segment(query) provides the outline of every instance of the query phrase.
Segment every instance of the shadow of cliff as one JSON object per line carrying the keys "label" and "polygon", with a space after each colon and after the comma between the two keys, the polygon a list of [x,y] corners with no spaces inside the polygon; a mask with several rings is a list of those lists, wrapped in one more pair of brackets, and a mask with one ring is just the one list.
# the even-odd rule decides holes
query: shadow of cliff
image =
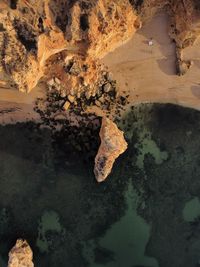
{"label": "shadow of cliff", "polygon": [[197,59],[193,60],[195,59],[192,60],[195,66],[200,69],[200,60],[195,60]]}
{"label": "shadow of cliff", "polygon": [[[137,33],[145,37],[146,40],[142,42],[147,46],[147,50],[149,50],[149,54],[151,54],[153,59],[155,56],[155,49],[160,49],[158,50],[162,53],[163,59],[154,59],[157,61],[158,65],[162,72],[163,72],[167,75],[176,75],[175,61],[176,61],[175,45],[168,35],[169,19],[168,15],[164,12],[162,12],[157,14],[149,21],[139,30],[138,29]],[[153,45],[152,47],[148,46],[148,42],[151,37],[153,41]]]}
{"label": "shadow of cliff", "polygon": [[194,96],[200,99],[200,84],[197,86],[191,86],[191,91]]}
{"label": "shadow of cliff", "polygon": [[161,71],[170,76],[175,75],[176,73],[176,59],[174,58],[167,57],[169,58],[160,59],[156,60],[159,67]]}

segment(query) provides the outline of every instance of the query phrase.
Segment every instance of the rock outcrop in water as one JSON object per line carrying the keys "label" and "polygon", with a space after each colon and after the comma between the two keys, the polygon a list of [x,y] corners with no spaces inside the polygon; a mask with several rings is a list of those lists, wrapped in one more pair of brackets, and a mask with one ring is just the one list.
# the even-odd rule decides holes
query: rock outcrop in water
{"label": "rock outcrop in water", "polygon": [[[192,45],[200,34],[200,7],[199,0],[112,0],[34,0],[0,0],[0,84],[17,89],[23,92],[30,92],[41,80],[47,84],[47,90],[58,90],[60,102],[65,101],[57,106],[67,112],[74,107],[81,106],[83,97],[87,107],[93,101],[101,110],[106,101],[107,111],[112,113],[109,101],[104,100],[105,94],[109,94],[109,99],[114,99],[118,92],[109,89],[115,86],[105,66],[100,63],[100,59],[106,54],[130,39],[137,29],[150,20],[157,12],[164,11],[168,13],[170,18],[169,35],[176,45],[176,59],[177,75],[184,75],[191,66],[192,62],[183,60],[183,50],[188,46]],[[99,167],[94,169],[98,180],[104,180],[110,171],[110,167],[103,171]],[[112,148],[106,147],[106,153],[112,155]],[[122,153],[117,150],[116,155]],[[105,123],[103,119],[102,128]]]}
{"label": "rock outcrop in water", "polygon": [[19,239],[16,242],[15,246],[13,247],[9,253],[9,258],[8,267],[34,267],[34,265],[32,261],[33,259],[33,254],[31,249],[27,242],[27,241]]}
{"label": "rock outcrop in water", "polygon": [[111,171],[114,163],[115,161],[119,156],[121,154],[127,149],[127,144],[124,138],[123,131],[119,130],[115,123],[113,122],[109,119],[105,117],[102,119],[102,123],[100,131],[101,144],[95,159],[95,164],[94,171],[96,179],[99,183],[103,181],[107,178]]}

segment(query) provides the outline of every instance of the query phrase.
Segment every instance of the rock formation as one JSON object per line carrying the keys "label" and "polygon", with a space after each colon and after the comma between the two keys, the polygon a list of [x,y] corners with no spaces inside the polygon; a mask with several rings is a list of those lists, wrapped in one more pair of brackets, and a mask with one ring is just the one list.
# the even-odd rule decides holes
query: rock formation
{"label": "rock formation", "polygon": [[114,122],[113,122],[109,119],[105,117],[102,118],[102,123],[100,131],[101,144],[95,159],[95,165],[94,170],[95,176],[97,181],[100,182],[104,181],[110,173],[112,169],[113,165],[115,161],[119,156],[121,154],[127,149],[127,144],[124,138],[123,133],[121,130],[120,131]]}
{"label": "rock formation", "polygon": [[[192,65],[191,61],[183,61],[183,51],[187,46],[192,45],[200,34],[200,7],[199,0],[80,0],[0,0],[0,83],[24,92],[29,92],[40,82],[44,82],[47,86],[47,90],[57,90],[59,94],[58,99],[60,104],[56,107],[68,112],[78,106],[81,112],[85,111],[82,101],[86,106],[94,102],[101,109],[105,103],[109,112],[111,111],[110,102],[103,97],[107,94],[113,100],[118,93],[108,88],[114,88],[114,84],[105,66],[100,63],[100,59],[106,54],[130,39],[137,29],[147,22],[158,12],[162,10],[168,13],[170,18],[169,35],[176,45],[176,66],[178,75],[184,75]],[[95,173],[98,181],[103,180],[109,173],[115,158],[125,149],[125,145],[119,150],[117,146],[117,142],[114,137],[108,141],[116,145],[112,151],[112,145],[106,148],[106,142],[102,141],[99,153],[106,152],[106,159],[97,155]],[[101,133],[102,139],[110,135],[105,131],[110,128],[110,132],[117,131],[120,137],[123,144],[122,137],[112,123],[103,118]],[[102,168],[105,164],[107,169]]]}
{"label": "rock formation", "polygon": [[[1,49],[0,60],[0,67],[4,74],[0,79],[4,79],[10,86],[17,88],[21,91],[28,92],[34,88],[40,79],[52,78],[56,70],[61,78],[63,85],[68,85],[68,78],[69,74],[65,72],[65,68],[61,68],[60,60],[67,64],[74,55],[78,61],[86,61],[85,65],[90,65],[83,76],[92,83],[96,81],[96,69],[98,69],[98,59],[102,57],[108,52],[112,50],[123,42],[128,40],[133,34],[138,24],[137,17],[128,0],[113,1],[107,0],[92,0],[76,1],[62,0],[58,1],[54,0],[42,0],[31,1],[21,0],[15,1],[11,0],[0,3],[0,45]],[[80,74],[69,78],[71,86],[75,86],[80,83]]]}
{"label": "rock formation", "polygon": [[18,239],[15,245],[11,250],[9,253],[9,258],[8,267],[34,267],[34,265],[32,261],[33,259],[33,254],[31,249],[27,242],[27,241],[19,239]]}
{"label": "rock formation", "polygon": [[193,45],[195,41],[200,35],[200,2],[197,0],[142,0],[144,1],[131,0],[132,5],[138,10],[138,15],[143,23],[148,23],[148,21],[156,13],[162,10],[168,13],[170,18],[169,31],[169,35],[176,45],[176,59],[177,75],[184,75],[191,66],[192,62],[183,60],[183,50],[187,47]]}
{"label": "rock formation", "polygon": [[67,65],[71,58],[75,57],[77,62],[79,60],[89,66],[84,75],[84,78],[92,83],[96,81],[96,76],[99,72],[99,59],[109,52],[113,50],[118,46],[127,41],[142,24],[147,22],[155,13],[161,10],[165,10],[169,15],[171,19],[169,27],[169,33],[171,37],[175,42],[178,50],[177,55],[177,72],[179,75],[183,74],[191,64],[188,62],[183,62],[182,55],[182,50],[186,47],[193,44],[200,33],[200,5],[198,0],[116,0],[112,1],[108,0],[82,0],[78,1],[62,0],[38,0],[34,1],[20,0],[1,0],[0,7],[0,73],[0,81],[6,83],[10,87],[18,88],[20,91],[27,92],[31,91],[38,83],[41,79],[45,81],[55,75],[60,77],[64,87],[74,86],[77,87],[82,77],[78,74],[70,78],[68,73],[66,73],[63,65]]}

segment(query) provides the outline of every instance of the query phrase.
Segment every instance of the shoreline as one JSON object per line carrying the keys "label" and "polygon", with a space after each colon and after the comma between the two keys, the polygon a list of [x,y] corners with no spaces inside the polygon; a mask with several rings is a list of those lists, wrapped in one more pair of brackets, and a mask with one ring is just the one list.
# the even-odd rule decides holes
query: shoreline
{"label": "shoreline", "polygon": [[[18,106],[17,106],[13,103],[8,102],[6,105],[2,105],[0,101],[0,125],[7,125],[21,123],[31,122],[36,123],[41,122],[39,115],[32,109],[32,105],[31,107],[26,107],[26,105]],[[174,102],[166,100],[161,100],[161,99],[157,101],[148,101],[150,100],[142,101],[137,101],[129,103],[125,108],[125,109],[122,113],[122,119],[125,114],[129,111],[131,107],[136,107],[144,104],[149,105],[172,105],[179,107],[196,111],[200,111],[200,103],[198,106],[194,107],[193,102],[190,106],[186,100],[187,104],[182,103],[178,103],[178,101],[174,99]],[[101,112],[97,111],[97,116],[104,116],[103,112]]]}
{"label": "shoreline", "polygon": [[37,121],[40,119],[38,114],[34,111],[35,102],[38,97],[43,97],[45,94],[45,90],[44,86],[37,86],[33,91],[27,94],[28,93],[23,93],[16,90],[10,89],[2,89],[0,86],[0,124],[13,124],[19,122],[33,121]]}
{"label": "shoreline", "polygon": [[[117,81],[117,91],[121,94],[124,92],[130,95],[128,99],[131,105],[135,105],[147,103],[173,104],[197,110],[200,110],[200,84],[198,79],[200,64],[200,52],[198,48],[200,40],[197,40],[193,47],[189,47],[184,50],[184,60],[192,59],[194,63],[191,69],[183,76],[177,76],[175,73],[175,46],[171,40],[168,33],[168,26],[169,18],[166,14],[162,12],[153,17],[150,21],[134,34],[128,42],[124,43],[113,51],[108,54],[100,61],[107,66],[109,71],[113,74],[113,78]],[[35,101],[37,97],[44,96],[44,87],[38,85],[35,89],[28,94],[21,93],[14,90],[4,89],[0,89],[0,124],[4,124],[22,122],[39,119],[38,114],[33,110]],[[154,45],[151,49],[147,43],[151,35],[154,41]]]}
{"label": "shoreline", "polygon": [[1,102],[0,100],[0,124],[3,125],[11,124],[15,124],[19,122],[25,122],[32,121],[36,122],[40,120],[39,116],[38,115],[33,109],[33,105],[25,104],[20,103],[22,104],[11,102]]}
{"label": "shoreline", "polygon": [[[200,52],[198,48],[200,43],[200,39],[191,47],[186,48],[184,51],[184,60],[193,60],[193,65],[184,76],[177,76],[175,64],[176,59],[175,52],[175,46],[169,36],[168,32],[169,18],[166,13],[162,12],[153,17],[150,21],[139,30],[138,30],[130,41],[124,45],[118,48],[113,52],[109,53],[102,61],[113,74],[113,78],[116,79],[120,93],[124,91],[130,95],[129,101],[133,105],[141,103],[169,103],[198,110],[200,110],[200,85],[198,77],[199,77],[200,59]],[[152,37],[154,41],[153,47],[148,46],[148,40]]]}

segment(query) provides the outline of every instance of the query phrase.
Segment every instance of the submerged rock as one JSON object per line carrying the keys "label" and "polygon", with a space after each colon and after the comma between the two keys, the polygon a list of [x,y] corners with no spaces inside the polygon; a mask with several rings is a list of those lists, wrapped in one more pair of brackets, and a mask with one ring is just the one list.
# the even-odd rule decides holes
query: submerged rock
{"label": "submerged rock", "polygon": [[112,169],[113,165],[115,161],[119,156],[121,154],[127,149],[127,143],[124,138],[123,132],[122,131],[118,129],[117,125],[109,119],[105,117],[102,119],[102,123],[100,131],[101,144],[95,159],[95,165],[94,170],[95,176],[97,181],[100,182],[104,181],[110,173]]}
{"label": "submerged rock", "polygon": [[32,261],[33,259],[33,254],[31,249],[26,240],[18,239],[15,245],[11,250],[9,253],[9,258],[8,267],[34,267],[34,265]]}

